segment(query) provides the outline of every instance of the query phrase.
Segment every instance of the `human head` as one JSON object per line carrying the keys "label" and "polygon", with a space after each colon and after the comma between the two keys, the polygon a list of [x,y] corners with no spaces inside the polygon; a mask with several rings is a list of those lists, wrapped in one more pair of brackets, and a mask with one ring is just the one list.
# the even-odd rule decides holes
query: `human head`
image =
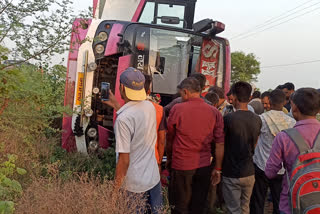
{"label": "human head", "polygon": [[282,90],[284,87],[284,85],[279,85],[275,88],[278,89]]}
{"label": "human head", "polygon": [[205,75],[204,75],[200,73],[195,73],[190,76],[191,77],[192,77],[198,80],[200,84],[201,90],[201,91],[204,90],[206,82],[206,78]]}
{"label": "human head", "polygon": [[320,110],[320,94],[316,89],[310,88],[301,88],[296,91],[296,93],[295,91],[291,97],[291,101],[292,113],[294,117],[297,121],[309,118],[315,118],[317,114]]}
{"label": "human head", "polygon": [[254,91],[254,93],[252,95],[252,99],[254,99],[259,98],[260,100],[261,96],[261,92],[259,91]]}
{"label": "human head", "polygon": [[145,80],[145,82],[144,87],[147,95],[149,95],[151,92],[152,78],[152,76],[150,75],[144,74]]}
{"label": "human head", "polygon": [[185,79],[176,87],[179,89],[179,92],[183,101],[187,101],[191,98],[201,97],[200,96],[201,89],[200,84],[198,80],[192,77],[189,77]]}
{"label": "human head", "polygon": [[267,91],[263,93],[262,93],[261,97],[261,101],[263,105],[265,110],[268,111],[272,110],[271,109],[270,102],[270,93],[271,92]]}
{"label": "human head", "polygon": [[234,97],[234,107],[238,109],[241,104],[248,104],[249,102],[252,90],[252,86],[248,83],[246,82],[240,81],[236,83],[232,86],[232,93]]}
{"label": "human head", "polygon": [[286,96],[285,94],[282,90],[278,89],[274,89],[270,94],[270,102],[271,110],[283,111],[282,110],[286,102]]}
{"label": "human head", "polygon": [[219,101],[218,106],[220,106],[224,101],[225,103],[225,94],[223,89],[217,86],[213,86],[209,88],[209,92],[211,92],[216,93],[219,97]]}
{"label": "human head", "polygon": [[227,96],[229,104],[231,104],[232,106],[233,102],[233,97],[231,89],[230,89],[228,93],[227,92]]}
{"label": "human head", "polygon": [[212,92],[210,92],[206,94],[205,97],[207,100],[211,102],[213,106],[217,107],[219,102],[219,97],[216,93]]}
{"label": "human head", "polygon": [[146,98],[146,93],[144,87],[145,82],[145,78],[141,71],[131,67],[128,67],[120,76],[120,91],[122,98],[126,101],[138,101],[145,100]]}
{"label": "human head", "polygon": [[287,82],[289,83],[286,83],[284,84],[282,89],[286,96],[286,98],[288,101],[290,97],[293,93],[295,89],[295,87],[293,83]]}

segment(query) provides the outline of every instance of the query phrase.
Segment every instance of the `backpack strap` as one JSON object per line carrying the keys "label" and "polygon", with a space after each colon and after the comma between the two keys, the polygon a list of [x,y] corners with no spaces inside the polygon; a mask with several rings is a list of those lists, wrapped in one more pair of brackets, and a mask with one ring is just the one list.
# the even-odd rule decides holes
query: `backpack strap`
{"label": "backpack strap", "polygon": [[315,151],[320,151],[320,130],[316,138],[314,143],[313,148]]}
{"label": "backpack strap", "polygon": [[284,131],[291,139],[295,144],[297,148],[298,149],[300,154],[306,151],[310,150],[310,148],[308,144],[306,143],[304,139],[298,131],[294,128],[289,128],[291,129],[284,130]]}

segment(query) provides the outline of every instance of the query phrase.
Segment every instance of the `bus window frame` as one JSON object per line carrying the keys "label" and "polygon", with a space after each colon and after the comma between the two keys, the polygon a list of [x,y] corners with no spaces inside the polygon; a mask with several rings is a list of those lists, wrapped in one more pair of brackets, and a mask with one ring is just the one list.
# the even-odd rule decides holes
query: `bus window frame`
{"label": "bus window frame", "polygon": [[[150,2],[151,2],[155,3],[154,8],[154,17],[152,25],[153,24],[157,24],[158,22],[158,4],[177,5],[184,6],[184,13],[183,29],[192,29],[192,26],[194,21],[195,9],[195,5],[197,0],[191,0],[182,2],[181,0],[146,0],[141,13],[139,16],[138,20],[140,20],[141,16],[142,15],[147,3]],[[169,25],[163,25],[166,26],[171,26]]]}

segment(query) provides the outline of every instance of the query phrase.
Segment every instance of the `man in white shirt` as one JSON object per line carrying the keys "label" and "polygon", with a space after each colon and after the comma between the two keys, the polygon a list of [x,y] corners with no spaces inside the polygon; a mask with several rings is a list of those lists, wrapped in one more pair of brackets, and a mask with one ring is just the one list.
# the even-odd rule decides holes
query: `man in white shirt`
{"label": "man in white shirt", "polygon": [[144,194],[147,198],[147,202],[146,206],[151,208],[152,213],[157,213],[157,208],[161,207],[162,203],[161,188],[159,171],[155,155],[155,146],[157,138],[156,121],[156,112],[154,106],[150,101],[146,101],[146,93],[144,88],[145,78],[141,72],[133,68],[128,68],[120,75],[120,90],[121,96],[125,103],[120,109],[111,91],[110,92],[110,101],[103,102],[119,110],[117,110],[117,118],[114,127],[116,143],[116,152],[119,154],[118,159],[115,178],[117,186],[123,186],[131,194]]}
{"label": "man in white shirt", "polygon": [[283,175],[285,171],[283,167],[278,173],[278,177],[272,179],[268,179],[265,174],[265,169],[266,163],[270,155],[271,150],[274,138],[281,131],[286,129],[291,128],[295,125],[296,121],[292,118],[285,114],[282,110],[284,105],[286,101],[286,96],[281,90],[277,89],[270,93],[269,100],[270,98],[270,106],[271,110],[264,113],[260,116],[262,123],[261,134],[260,134],[253,158],[253,161],[255,165],[255,183],[253,191],[251,198],[250,207],[250,213],[264,213],[264,209],[265,199],[267,193],[268,187],[270,187],[273,203],[273,214],[277,214],[281,212],[279,212],[279,204]]}

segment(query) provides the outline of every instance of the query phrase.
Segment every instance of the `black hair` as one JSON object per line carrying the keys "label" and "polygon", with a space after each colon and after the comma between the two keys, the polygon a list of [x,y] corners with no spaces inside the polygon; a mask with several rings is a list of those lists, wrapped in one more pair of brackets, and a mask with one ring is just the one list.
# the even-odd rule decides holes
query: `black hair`
{"label": "black hair", "polygon": [[254,93],[252,95],[252,99],[259,98],[260,100],[261,96],[261,92],[259,91],[254,91]]}
{"label": "black hair", "polygon": [[200,73],[195,73],[190,76],[191,77],[192,77],[198,80],[200,84],[201,89],[202,89],[204,88],[206,83],[206,79],[205,75],[204,75]]}
{"label": "black hair", "polygon": [[244,103],[249,102],[252,90],[252,86],[248,83],[243,81],[240,81],[236,83],[232,86],[232,93],[239,101],[240,102]]}
{"label": "black hair", "polygon": [[146,92],[147,92],[151,89],[150,88],[152,81],[152,76],[150,75],[144,74],[145,80],[145,82],[144,87]]}
{"label": "black hair", "polygon": [[316,89],[312,88],[301,88],[294,92],[291,98],[293,103],[294,103],[302,114],[308,116],[315,116],[320,110],[320,94]]}
{"label": "black hair", "polygon": [[288,82],[283,85],[283,90],[285,88],[289,90],[290,91],[295,90],[295,87],[293,83]]}
{"label": "black hair", "polygon": [[210,92],[206,94],[205,97],[206,99],[212,103],[212,105],[214,105],[218,104],[219,100],[219,96],[215,93],[214,92]]}
{"label": "black hair", "polygon": [[279,85],[275,88],[280,90],[284,89],[284,85]]}
{"label": "black hair", "polygon": [[270,98],[270,93],[272,92],[266,91],[261,94],[261,98],[262,100],[265,96],[266,97]]}
{"label": "black hair", "polygon": [[276,106],[278,107],[282,105],[283,106],[286,101],[286,97],[285,93],[281,90],[280,89],[277,89],[273,90],[270,94],[270,98],[269,96],[270,102],[270,104],[274,105],[272,106]]}
{"label": "black hair", "polygon": [[199,81],[196,78],[192,77],[187,77],[189,78],[185,78],[177,87],[179,89],[186,89],[192,92],[198,92],[200,93],[202,89],[201,89]]}
{"label": "black hair", "polygon": [[213,86],[209,88],[209,92],[211,92],[215,93],[220,97],[218,98],[223,99],[225,98],[224,89],[221,88],[217,86]]}

